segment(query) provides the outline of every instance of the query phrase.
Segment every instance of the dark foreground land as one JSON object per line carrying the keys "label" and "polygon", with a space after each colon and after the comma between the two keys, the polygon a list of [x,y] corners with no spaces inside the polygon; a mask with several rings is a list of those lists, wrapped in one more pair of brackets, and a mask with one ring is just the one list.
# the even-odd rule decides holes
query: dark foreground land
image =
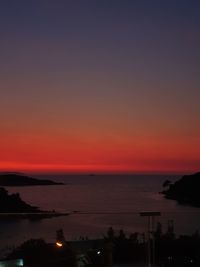
{"label": "dark foreground land", "polygon": [[[114,264],[131,264],[131,266],[147,266],[148,259],[147,254],[148,243],[145,238],[141,240],[142,233],[134,233],[127,237],[122,230],[116,233],[111,227],[104,238],[100,240],[95,240],[81,239],[80,241],[68,242],[64,239],[56,240],[54,244],[47,244],[43,239],[29,240],[27,241],[19,247],[13,250],[7,258],[7,260],[18,259],[23,259],[25,266],[34,267],[50,267],[54,266],[59,267],[65,266],[72,267],[83,266],[88,267],[110,267]],[[161,224],[158,224],[155,232],[151,235],[149,247],[155,248],[155,266],[170,267],[195,267],[200,266],[200,237],[197,232],[191,236],[180,236],[177,239],[173,231],[173,227],[169,226],[167,232],[163,233]],[[62,246],[57,246],[56,241],[62,244]],[[153,250],[151,250],[151,260],[153,257]]]}
{"label": "dark foreground land", "polygon": [[3,173],[5,174],[0,174],[0,186],[28,186],[45,185],[62,185],[62,183],[58,183],[50,180],[42,180],[30,177],[22,174],[8,173]]}
{"label": "dark foreground land", "polygon": [[178,201],[178,203],[185,205],[190,205],[196,207],[200,207],[200,172],[199,172],[192,175],[186,175],[181,178],[181,179],[172,184],[168,181],[167,186],[168,188],[162,192],[165,196],[166,198],[171,199]]}

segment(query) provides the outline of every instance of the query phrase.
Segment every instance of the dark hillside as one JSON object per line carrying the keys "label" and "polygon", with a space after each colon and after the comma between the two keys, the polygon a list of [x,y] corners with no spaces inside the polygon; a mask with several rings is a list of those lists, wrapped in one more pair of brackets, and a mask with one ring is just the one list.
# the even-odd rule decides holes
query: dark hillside
{"label": "dark hillside", "polygon": [[169,186],[167,190],[163,191],[163,195],[164,194],[166,198],[171,199],[177,200],[180,204],[189,205],[197,207],[200,207],[200,172],[199,172],[192,175],[186,175],[184,176],[179,180],[172,184],[169,184]]}

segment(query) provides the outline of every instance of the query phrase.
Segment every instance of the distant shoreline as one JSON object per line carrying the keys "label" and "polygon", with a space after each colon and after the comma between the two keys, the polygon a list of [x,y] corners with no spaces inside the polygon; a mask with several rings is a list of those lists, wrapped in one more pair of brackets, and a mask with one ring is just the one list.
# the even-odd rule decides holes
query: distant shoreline
{"label": "distant shoreline", "polygon": [[35,186],[39,185],[43,186],[48,185],[63,185],[63,183],[57,182],[50,180],[38,179],[27,176],[23,174],[11,173],[3,173],[5,174],[0,174],[0,186],[7,186],[5,187],[14,186]]}
{"label": "distant shoreline", "polygon": [[71,214],[67,213],[53,212],[55,211],[50,212],[40,211],[41,212],[25,213],[5,213],[0,213],[0,218],[3,219],[23,219],[36,220],[47,219],[55,217],[67,216]]}

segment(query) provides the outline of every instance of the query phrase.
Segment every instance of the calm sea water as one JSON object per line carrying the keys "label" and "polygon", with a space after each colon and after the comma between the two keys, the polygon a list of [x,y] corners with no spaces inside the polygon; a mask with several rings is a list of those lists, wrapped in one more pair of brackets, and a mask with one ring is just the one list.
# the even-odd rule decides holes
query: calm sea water
{"label": "calm sea water", "polygon": [[[200,228],[200,209],[183,206],[178,205],[175,201],[165,199],[159,192],[163,190],[162,185],[167,178],[173,181],[178,180],[179,176],[149,175],[142,176],[130,175],[97,175],[93,176],[81,175],[53,175],[43,176],[41,175],[36,178],[49,179],[65,183],[65,185],[24,187],[10,187],[6,189],[11,193],[19,192],[23,200],[32,205],[37,206],[44,210],[50,210],[55,209],[56,211],[67,212],[77,211],[95,213],[82,215],[77,213],[65,217],[53,218],[32,222],[28,220],[9,221],[1,220],[0,225],[0,236],[3,246],[16,245],[30,238],[37,238],[42,237],[47,241],[54,242],[57,230],[61,227],[64,231],[67,240],[77,239],[81,236],[89,236],[90,238],[101,237],[105,234],[110,225],[117,230],[122,228],[128,233],[137,231],[144,232],[147,230],[147,219],[139,216],[139,212],[144,211],[160,211],[162,216],[157,219],[163,224],[163,230],[166,230],[168,220],[173,220],[176,234],[191,233]],[[106,213],[113,213],[128,212],[125,214],[107,214]],[[102,214],[94,214],[98,212]]]}

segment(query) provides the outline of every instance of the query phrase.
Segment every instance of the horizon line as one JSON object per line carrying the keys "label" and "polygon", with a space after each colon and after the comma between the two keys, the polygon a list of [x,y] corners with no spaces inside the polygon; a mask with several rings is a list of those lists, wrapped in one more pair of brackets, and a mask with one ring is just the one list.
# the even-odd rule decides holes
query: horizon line
{"label": "horizon line", "polygon": [[86,176],[115,175],[150,175],[184,175],[191,174],[199,172],[197,171],[171,171],[93,171],[95,172],[89,171],[65,171],[59,170],[55,171],[41,170],[0,170],[0,174],[6,173],[9,174],[22,174],[29,175],[27,174],[34,175],[81,175]]}

